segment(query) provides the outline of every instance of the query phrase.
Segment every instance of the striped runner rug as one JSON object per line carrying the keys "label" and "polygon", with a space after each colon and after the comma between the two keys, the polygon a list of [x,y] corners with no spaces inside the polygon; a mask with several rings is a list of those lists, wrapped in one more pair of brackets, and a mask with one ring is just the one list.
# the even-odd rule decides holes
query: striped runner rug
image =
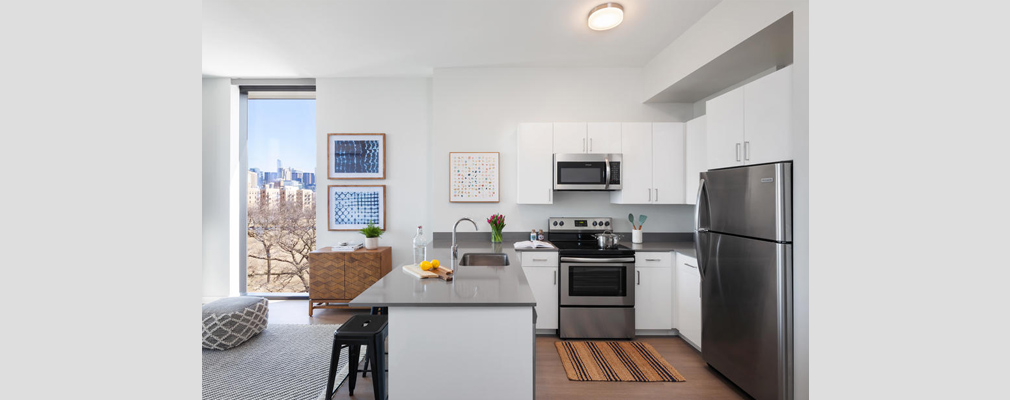
{"label": "striped runner rug", "polygon": [[650,382],[683,382],[687,380],[649,344],[637,341],[559,341],[555,344],[569,380],[580,381]]}

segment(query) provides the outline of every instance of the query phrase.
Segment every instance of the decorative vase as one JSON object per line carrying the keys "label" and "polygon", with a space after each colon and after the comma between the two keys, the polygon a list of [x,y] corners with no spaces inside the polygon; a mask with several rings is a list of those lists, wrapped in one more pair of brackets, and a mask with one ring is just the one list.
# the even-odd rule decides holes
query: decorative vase
{"label": "decorative vase", "polygon": [[502,234],[501,229],[497,229],[493,228],[491,230],[492,235],[491,238],[491,242],[494,243],[501,243],[502,241]]}
{"label": "decorative vase", "polygon": [[633,229],[632,232],[632,243],[637,243],[635,244],[642,243],[643,241],[643,231],[640,229],[636,229],[638,230]]}
{"label": "decorative vase", "polygon": [[365,238],[364,246],[365,248],[370,250],[377,249],[378,247],[378,237],[373,237],[375,238]]}

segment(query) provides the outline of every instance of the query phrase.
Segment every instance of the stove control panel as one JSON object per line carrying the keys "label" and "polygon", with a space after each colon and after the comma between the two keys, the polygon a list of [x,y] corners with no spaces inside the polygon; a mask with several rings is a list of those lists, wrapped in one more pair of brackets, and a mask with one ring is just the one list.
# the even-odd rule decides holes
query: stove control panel
{"label": "stove control panel", "polygon": [[548,231],[600,231],[612,229],[612,218],[606,217],[550,217],[548,223]]}

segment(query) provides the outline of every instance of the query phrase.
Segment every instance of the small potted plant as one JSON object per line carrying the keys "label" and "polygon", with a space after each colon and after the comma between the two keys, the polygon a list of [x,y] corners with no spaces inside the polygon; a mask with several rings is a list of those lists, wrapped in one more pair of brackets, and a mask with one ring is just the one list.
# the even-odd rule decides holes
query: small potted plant
{"label": "small potted plant", "polygon": [[362,228],[360,231],[365,237],[364,247],[367,249],[376,249],[378,246],[378,239],[384,232],[382,229],[375,225],[371,222],[369,222],[366,227]]}

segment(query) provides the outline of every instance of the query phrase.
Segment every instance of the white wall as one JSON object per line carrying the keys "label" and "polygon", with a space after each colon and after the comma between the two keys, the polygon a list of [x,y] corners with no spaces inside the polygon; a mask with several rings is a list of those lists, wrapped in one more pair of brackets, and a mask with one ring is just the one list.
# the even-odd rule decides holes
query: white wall
{"label": "white wall", "polygon": [[794,1],[756,1],[724,0],[712,9],[707,14],[648,62],[644,68],[645,76],[640,101],[644,101],[654,96],[782,17],[793,11]]}
{"label": "white wall", "polygon": [[809,4],[805,1],[797,1],[795,5],[793,20],[794,35],[793,92],[793,127],[794,174],[793,178],[794,192],[793,204],[794,212],[793,220],[794,230],[794,274],[794,400],[805,400],[809,398],[809,274],[810,265],[809,246],[810,203],[809,201],[810,181],[809,110]]}
{"label": "white wall", "polygon": [[[516,127],[520,122],[677,122],[690,120],[693,112],[691,104],[643,104],[641,98],[642,68],[454,68],[434,70],[433,83],[433,123],[431,147],[432,205],[432,223],[437,231],[450,231],[457,218],[467,216],[477,221],[481,232],[489,232],[487,217],[494,213],[504,213],[508,219],[505,231],[528,231],[532,229],[546,229],[547,218],[553,216],[609,216],[624,222],[629,212],[649,215],[645,228],[653,232],[689,232],[693,226],[693,207],[685,205],[610,205],[607,192],[555,192],[554,205],[516,205]],[[501,153],[501,203],[448,203],[448,152],[497,151]],[[617,224],[617,230],[630,231],[629,223]],[[461,225],[461,231],[471,231],[469,226]]]}
{"label": "white wall", "polygon": [[230,196],[232,169],[232,117],[235,111],[233,88],[228,78],[204,78],[202,84],[202,115],[203,121],[202,146],[202,257],[203,295],[205,299],[233,295],[238,293],[237,271],[233,271],[232,242],[236,239],[231,237],[231,213],[233,202]]}
{"label": "white wall", "polygon": [[[431,78],[329,78],[316,80],[317,130],[317,248],[329,246],[345,240],[364,240],[359,232],[329,231],[327,223],[328,185],[386,185],[386,231],[379,240],[379,245],[393,247],[393,266],[411,262],[411,241],[416,232],[416,226],[423,225],[430,241],[431,235],[429,206],[430,190],[429,150]],[[328,133],[386,133],[386,180],[327,180],[327,137]]]}

